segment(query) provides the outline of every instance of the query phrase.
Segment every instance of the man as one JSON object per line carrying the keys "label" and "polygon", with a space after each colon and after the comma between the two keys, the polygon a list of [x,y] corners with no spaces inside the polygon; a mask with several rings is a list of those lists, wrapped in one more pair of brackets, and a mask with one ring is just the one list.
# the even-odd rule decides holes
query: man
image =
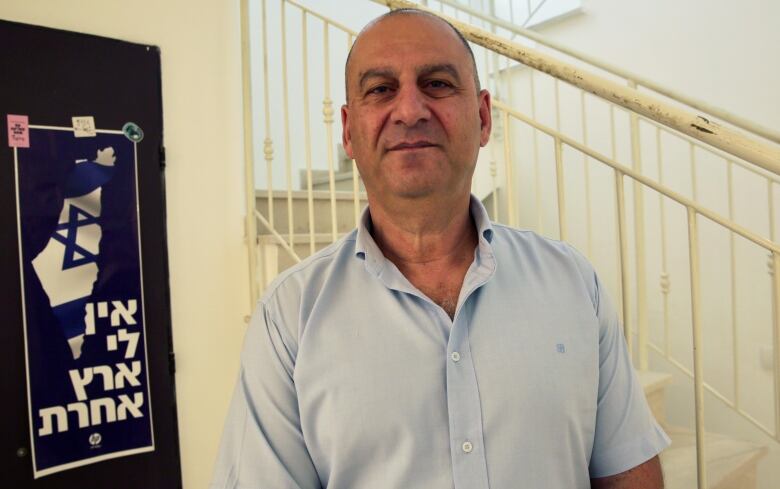
{"label": "man", "polygon": [[490,223],[484,208],[469,193],[478,150],[487,143],[491,128],[490,95],[480,88],[471,50],[453,27],[430,14],[397,10],[370,23],[357,38],[347,63],[347,103],[342,109],[344,148],[357,162],[370,202],[357,231],[281,275],[261,300],[246,335],[240,376],[225,431],[212,488],[307,489],[311,488],[368,489],[661,488],[662,482],[657,456],[669,440],[652,418],[632,369],[616,314],[589,263],[566,244]]}

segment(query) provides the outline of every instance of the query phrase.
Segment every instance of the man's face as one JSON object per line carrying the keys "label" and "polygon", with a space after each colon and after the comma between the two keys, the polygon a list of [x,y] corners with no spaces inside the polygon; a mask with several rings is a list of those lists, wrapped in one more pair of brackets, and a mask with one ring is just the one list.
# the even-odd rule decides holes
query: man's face
{"label": "man's face", "polygon": [[490,98],[486,90],[477,93],[471,59],[457,35],[444,23],[423,15],[403,14],[384,19],[363,32],[353,50],[347,75],[349,98],[347,105],[342,107],[343,143],[348,156],[355,159],[368,192],[374,199],[417,198],[435,195],[469,193],[479,148],[487,143],[491,129]]}

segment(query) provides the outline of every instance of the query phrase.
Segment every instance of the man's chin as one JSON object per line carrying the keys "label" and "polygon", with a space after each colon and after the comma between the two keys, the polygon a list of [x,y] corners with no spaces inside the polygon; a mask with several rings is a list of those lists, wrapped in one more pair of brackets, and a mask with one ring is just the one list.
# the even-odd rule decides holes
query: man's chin
{"label": "man's chin", "polygon": [[439,190],[435,184],[427,184],[418,180],[407,185],[400,186],[396,188],[389,189],[391,194],[393,194],[396,198],[407,199],[423,199],[435,195]]}
{"label": "man's chin", "polygon": [[396,193],[396,196],[405,199],[422,199],[431,196],[434,192],[430,189],[405,189]]}

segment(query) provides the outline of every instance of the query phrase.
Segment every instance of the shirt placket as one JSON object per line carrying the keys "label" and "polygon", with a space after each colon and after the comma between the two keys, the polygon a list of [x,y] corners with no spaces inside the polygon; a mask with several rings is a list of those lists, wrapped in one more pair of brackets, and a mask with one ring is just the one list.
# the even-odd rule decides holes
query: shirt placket
{"label": "shirt placket", "polygon": [[447,351],[447,398],[450,434],[450,445],[455,489],[489,489],[482,428],[482,418],[481,405],[474,366],[470,348],[466,321],[460,317],[453,325]]}
{"label": "shirt placket", "polygon": [[444,310],[411,285],[395,267],[388,269],[386,263],[379,268],[378,276],[388,288],[419,297],[435,310],[435,315],[450,331],[446,353],[446,379],[450,442],[453,478],[455,489],[489,489],[487,467],[482,424],[482,412],[476,374],[469,342],[469,322],[472,315],[469,301],[476,290],[482,286],[491,276],[495,268],[492,252],[477,253],[477,261],[467,272],[462,289],[466,291],[461,299],[453,321],[449,317]]}
{"label": "shirt placket", "polygon": [[450,445],[455,489],[489,489],[483,430],[481,402],[469,339],[469,321],[471,317],[469,299],[473,293],[484,281],[488,272],[487,268],[479,267],[478,273],[466,279],[472,282],[469,292],[455,316],[451,330],[447,348],[446,371],[447,396],[450,436]]}

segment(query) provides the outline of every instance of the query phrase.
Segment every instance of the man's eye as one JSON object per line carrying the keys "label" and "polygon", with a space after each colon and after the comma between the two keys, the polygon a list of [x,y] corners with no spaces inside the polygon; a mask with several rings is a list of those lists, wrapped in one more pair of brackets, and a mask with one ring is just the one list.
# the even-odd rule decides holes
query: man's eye
{"label": "man's eye", "polygon": [[369,89],[367,93],[370,95],[379,95],[386,94],[390,89],[388,86],[384,85],[379,86]]}
{"label": "man's eye", "polygon": [[447,82],[440,80],[432,80],[427,83],[428,87],[435,89],[450,88],[453,86]]}

